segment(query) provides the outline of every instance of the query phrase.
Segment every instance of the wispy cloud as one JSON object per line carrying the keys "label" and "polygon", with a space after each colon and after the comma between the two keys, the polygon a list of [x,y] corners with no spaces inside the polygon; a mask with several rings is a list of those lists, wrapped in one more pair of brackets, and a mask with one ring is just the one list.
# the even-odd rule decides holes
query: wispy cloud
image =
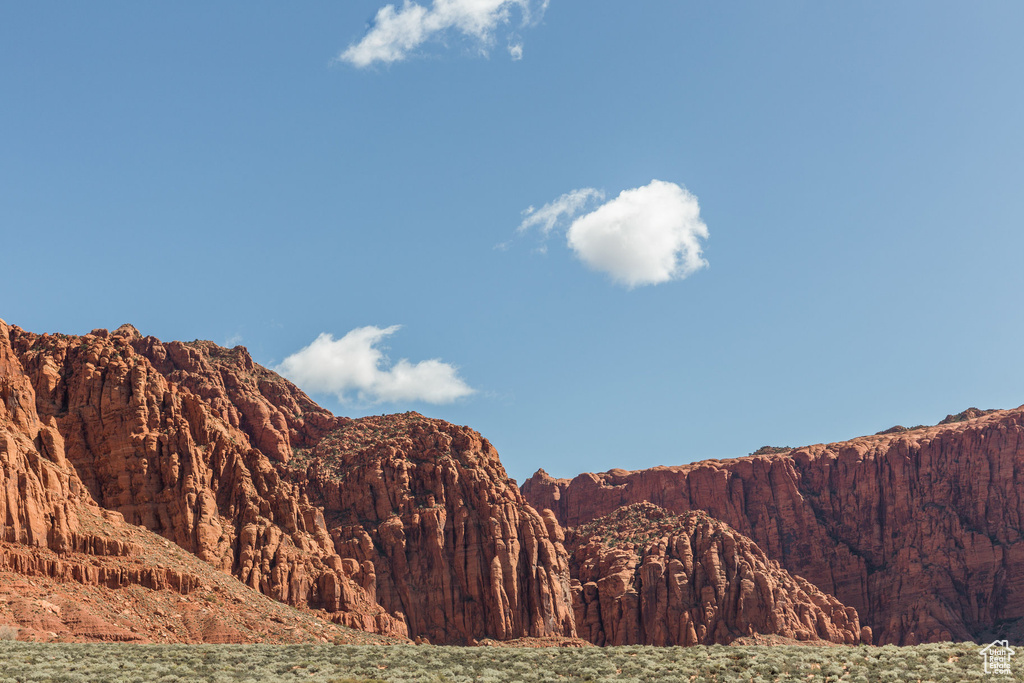
{"label": "wispy cloud", "polygon": [[562,195],[555,200],[544,205],[538,209],[531,206],[522,212],[524,217],[517,229],[517,233],[524,233],[539,226],[542,237],[546,238],[550,233],[562,221],[571,218],[577,214],[593,199],[600,200],[604,198],[604,193],[593,188],[581,188]]}
{"label": "wispy cloud", "polygon": [[338,340],[328,333],[322,333],[309,345],[286,358],[275,370],[308,392],[335,394],[342,403],[371,404],[385,402],[418,401],[437,404],[452,402],[476,392],[458,374],[457,368],[436,358],[414,363],[402,358],[392,365],[378,346],[384,339],[400,329],[399,324],[385,328],[371,326],[355,328]]}
{"label": "wispy cloud", "polygon": [[[698,198],[683,187],[671,182],[652,180],[648,185],[622,191],[619,195],[586,214],[576,217],[590,201],[604,199],[604,194],[592,188],[574,190],[537,209],[531,206],[523,212],[525,217],[517,229],[517,235],[538,227],[543,238],[572,219],[566,233],[567,245],[581,261],[591,268],[609,275],[615,282],[630,288],[661,283],[685,278],[709,264],[703,257],[701,241],[709,237],[708,228],[701,219]],[[507,248],[507,241],[498,247]]]}
{"label": "wispy cloud", "polygon": [[[514,8],[519,12],[524,26],[538,20],[547,8],[548,1],[528,0],[433,0],[429,8],[408,0],[404,0],[401,9],[390,3],[378,10],[364,37],[351,45],[339,55],[339,59],[361,68],[377,63],[388,64],[406,59],[412,51],[431,39],[440,38],[453,31],[477,42],[481,52],[486,53],[495,41],[494,35],[499,27],[510,24]],[[509,54],[514,62],[522,58],[523,48],[521,41],[515,40],[509,43]]]}

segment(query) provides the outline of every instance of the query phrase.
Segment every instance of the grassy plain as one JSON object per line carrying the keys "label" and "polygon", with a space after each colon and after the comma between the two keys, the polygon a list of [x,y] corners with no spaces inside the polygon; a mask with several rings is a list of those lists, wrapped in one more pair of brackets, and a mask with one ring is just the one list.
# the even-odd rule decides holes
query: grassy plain
{"label": "grassy plain", "polygon": [[966,681],[1024,680],[1024,661],[1012,663],[1013,677],[994,677],[985,673],[979,646],[971,643],[951,643],[910,647],[717,646],[684,648],[631,646],[602,648],[540,648],[318,645],[181,645],[47,644],[0,641],[0,683],[52,682],[57,683],[190,683],[194,682],[269,683],[303,681],[313,683],[357,683],[386,681],[390,683],[564,683],[584,681],[722,683],[726,682],[829,681],[929,681],[951,683]]}

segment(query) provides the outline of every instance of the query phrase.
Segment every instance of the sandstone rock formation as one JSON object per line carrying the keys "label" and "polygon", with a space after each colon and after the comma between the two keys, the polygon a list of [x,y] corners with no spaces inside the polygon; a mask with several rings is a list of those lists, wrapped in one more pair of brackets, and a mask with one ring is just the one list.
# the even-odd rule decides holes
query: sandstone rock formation
{"label": "sandstone rock formation", "polygon": [[7,326],[0,321],[0,541],[23,544],[32,547],[52,547],[61,551],[74,544],[73,537],[78,528],[75,504],[83,496],[83,487],[74,470],[64,459],[63,440],[53,419],[41,420],[36,410],[34,390],[11,346]]}
{"label": "sandstone rock formation", "polygon": [[[5,324],[0,326],[0,374],[8,416],[0,422],[23,433],[20,439],[8,437],[6,450],[17,452],[28,464],[29,474],[6,483],[8,507],[16,509],[8,536],[31,545],[46,545],[60,552],[70,541],[76,519],[66,509],[74,495],[122,515],[128,523],[144,526],[272,598],[293,605],[327,610],[339,624],[403,637],[407,631],[401,616],[389,615],[347,571],[325,529],[322,512],[308,503],[294,485],[281,479],[272,461],[252,444],[243,426],[255,427],[253,439],[275,446],[281,439],[270,428],[281,423],[267,409],[269,427],[259,420],[261,403],[236,395],[242,408],[206,398],[163,376],[133,343],[158,356],[160,345],[127,326],[109,334],[101,330],[87,336],[35,335]],[[230,362],[209,362],[206,370],[230,387],[251,379],[240,372],[243,381],[222,368]],[[241,351],[229,359],[244,370],[249,355]],[[170,345],[187,358],[189,347]],[[287,459],[287,449],[274,452],[277,459]],[[259,382],[249,381],[250,389],[259,392]],[[263,384],[271,396],[275,387]],[[201,353],[194,361],[204,365]]]}
{"label": "sandstone rock formation", "polygon": [[[225,349],[209,342],[161,342],[128,326],[81,336],[32,334],[0,321],[0,589],[10,576],[65,591],[113,591],[112,595],[178,596],[160,608],[168,614],[196,614],[180,634],[98,612],[77,598],[65,604],[42,593],[31,598],[60,607],[65,631],[110,631],[103,637],[195,640],[280,638],[248,617],[218,627],[213,615],[182,606],[223,579],[316,616],[304,633],[322,638],[324,623],[441,642],[585,637],[594,642],[720,642],[748,632],[819,637],[844,643],[875,634],[875,642],[911,643],[974,636],[1006,620],[1024,619],[1024,436],[1024,410],[959,412],[935,427],[902,428],[842,443],[791,449],[767,448],[750,457],[631,472],[618,470],[557,481],[540,471],[519,490],[507,477],[492,446],[475,431],[413,414],[354,420],[333,416],[284,379],[255,363],[244,348]],[[578,526],[644,500],[677,514],[700,510],[728,525],[684,515],[632,548],[584,539]],[[56,629],[53,610],[11,596],[0,604],[0,619],[32,613]],[[202,563],[153,561],[165,544]]]}
{"label": "sandstone rock formation", "polygon": [[872,628],[876,643],[904,644],[970,638],[999,621],[1024,618],[1024,409],[957,415],[943,425],[864,437],[841,443],[811,446],[786,452],[636,471],[614,470],[601,474],[582,474],[571,480],[554,479],[541,470],[521,487],[525,496],[537,509],[551,509],[563,525],[578,526],[632,503],[648,501],[676,513],[701,509],[752,539],[771,559],[857,610],[862,622]]}
{"label": "sandstone rock formation", "polygon": [[133,336],[132,347],[148,359],[156,370],[169,381],[184,387],[204,400],[216,415],[249,436],[253,446],[276,462],[287,462],[292,453],[292,448],[312,446],[328,432],[349,420],[336,417],[318,405],[294,385],[275,373],[255,363],[243,346],[226,349],[208,341],[162,343],[154,337],[142,337],[132,327],[127,333]]}
{"label": "sandstone rock formation", "polygon": [[[209,342],[161,342],[127,325],[82,336],[32,334],[0,322],[0,393],[5,406],[0,418],[0,454],[19,468],[0,475],[2,538],[61,552],[77,544],[106,548],[105,541],[82,540],[68,506],[77,498],[156,533],[263,594],[290,605],[325,611],[333,622],[373,632],[462,643],[474,639],[574,636],[567,558],[550,525],[527,504],[506,475],[491,444],[471,430],[411,414],[393,433],[382,433],[372,419],[354,420],[332,416],[285,379],[254,363],[244,348],[224,349]],[[15,548],[8,550],[8,568],[26,575],[71,576],[85,571],[62,560],[26,558]],[[173,580],[137,567],[137,584],[162,587]],[[94,576],[100,584],[123,580]]]}
{"label": "sandstone rock formation", "polygon": [[492,445],[473,430],[409,413],[382,417],[363,418],[339,428],[301,457],[310,463],[304,472],[311,501],[323,505],[338,553],[357,562],[365,573],[365,585],[376,585],[376,597],[391,613],[404,612],[411,632],[435,642],[465,642],[484,637],[499,639],[574,635],[567,556],[557,537],[561,533],[553,518],[544,519],[524,501],[517,487],[507,476]]}
{"label": "sandstone rock formation", "polygon": [[[366,638],[331,623],[329,614],[302,613],[260,595],[229,576],[149,531],[126,523],[120,511],[100,508],[69,455],[66,443],[85,452],[78,462],[90,455],[79,440],[84,432],[97,439],[112,438],[124,421],[115,398],[122,388],[111,382],[83,391],[77,381],[69,384],[87,396],[72,409],[66,399],[53,400],[69,387],[56,361],[44,349],[86,344],[86,340],[52,336],[19,357],[11,341],[25,343],[24,333],[0,321],[0,625],[15,627],[23,640],[103,640],[179,642],[236,642],[326,640],[365,642]],[[83,468],[101,497],[114,490],[95,471]],[[114,477],[129,477],[135,464],[120,462],[117,468],[106,464],[104,471]],[[361,619],[385,612],[374,604],[375,611],[353,613]],[[136,432],[127,431],[118,437],[130,446]],[[78,428],[66,441],[61,428],[70,425]],[[47,391],[40,401],[32,377]],[[139,433],[145,422],[132,424]]]}
{"label": "sandstone rock formation", "polygon": [[0,540],[0,626],[15,627],[20,640],[214,643],[293,642],[395,642],[391,639],[335,625],[326,612],[300,611],[262,595],[155,534],[123,522],[115,512],[103,510],[93,505],[83,505],[74,511],[82,532],[74,536],[75,542],[63,551]]}
{"label": "sandstone rock formation", "polygon": [[571,531],[566,542],[573,555],[573,587],[576,622],[579,635],[599,645],[649,644],[664,645],[726,644],[739,637],[765,633],[800,640],[823,640],[848,644],[859,642],[862,635],[856,611],[800,578],[791,576],[751,541],[723,523],[697,511],[675,516],[647,502],[626,506]]}

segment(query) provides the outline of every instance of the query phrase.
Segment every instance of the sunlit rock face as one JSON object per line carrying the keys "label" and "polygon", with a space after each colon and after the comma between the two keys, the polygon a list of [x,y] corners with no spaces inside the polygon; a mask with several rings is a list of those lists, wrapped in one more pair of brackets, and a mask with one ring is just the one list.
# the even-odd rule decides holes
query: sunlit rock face
{"label": "sunlit rock face", "polygon": [[634,502],[649,501],[676,514],[701,509],[754,541],[767,556],[857,611],[862,622],[873,630],[875,642],[903,644],[968,639],[1001,621],[1024,618],[1024,496],[1024,409],[991,412],[969,411],[933,427],[894,430],[849,441],[734,459],[629,472],[620,469],[561,481],[539,471],[521,487],[525,496],[537,509],[550,509],[564,526],[575,527]]}
{"label": "sunlit rock face", "polygon": [[[405,621],[381,608],[335,552],[320,510],[309,504],[298,486],[282,477],[281,463],[287,461],[293,436],[300,443],[308,432],[334,424],[328,413],[313,410],[290,424],[283,411],[315,406],[298,389],[252,363],[244,349],[226,350],[207,343],[164,345],[126,325],[111,334],[102,329],[85,336],[35,335],[5,324],[1,341],[3,384],[12,388],[8,405],[18,406],[3,422],[7,429],[21,429],[21,457],[36,461],[33,474],[40,488],[24,476],[6,498],[18,513],[12,516],[15,536],[30,544],[44,544],[60,549],[63,538],[74,531],[75,515],[67,513],[68,500],[84,501],[119,514],[127,523],[146,527],[267,596],[292,605],[324,609],[339,623],[395,635],[405,634]],[[254,442],[274,450],[271,459]]]}
{"label": "sunlit rock face", "polygon": [[319,442],[308,454],[307,485],[311,500],[323,505],[337,552],[376,569],[377,598],[389,611],[405,613],[410,632],[435,642],[466,642],[484,637],[499,639],[574,635],[567,555],[559,540],[560,531],[553,517],[545,519],[526,503],[515,484],[507,476],[492,445],[473,430],[411,413],[354,420]]}
{"label": "sunlit rock face", "polygon": [[554,517],[544,518],[528,505],[506,474],[493,447],[475,431],[415,414],[356,420],[332,416],[291,383],[254,362],[244,348],[225,349],[209,342],[165,342],[142,335],[130,325],[80,336],[32,334],[5,323],[0,326],[0,430],[2,538],[21,545],[55,548],[84,543],[74,505],[90,505],[156,533],[263,594],[290,605],[325,611],[332,621],[364,630],[441,642],[575,635],[567,558]]}

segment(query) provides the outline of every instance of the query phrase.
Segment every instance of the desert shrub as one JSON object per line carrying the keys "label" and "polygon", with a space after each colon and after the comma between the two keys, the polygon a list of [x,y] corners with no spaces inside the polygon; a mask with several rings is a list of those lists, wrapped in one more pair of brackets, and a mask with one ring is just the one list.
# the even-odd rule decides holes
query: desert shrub
{"label": "desert shrub", "polygon": [[769,455],[789,452],[793,450],[793,448],[788,446],[784,447],[766,445],[759,448],[749,455]]}
{"label": "desert shrub", "polygon": [[11,641],[16,640],[19,629],[18,627],[8,624],[0,625],[0,640],[4,640]]}
{"label": "desert shrub", "polygon": [[314,645],[179,645],[47,644],[0,641],[0,683],[107,681],[114,683],[171,683],[178,681],[218,683],[273,683],[299,681],[314,683],[581,683],[585,682],[644,683],[671,681],[722,683],[733,681],[836,681],[860,683],[867,681],[985,681],[977,645],[966,643],[901,647],[870,647],[756,646],[560,648],[532,649],[479,647]]}

